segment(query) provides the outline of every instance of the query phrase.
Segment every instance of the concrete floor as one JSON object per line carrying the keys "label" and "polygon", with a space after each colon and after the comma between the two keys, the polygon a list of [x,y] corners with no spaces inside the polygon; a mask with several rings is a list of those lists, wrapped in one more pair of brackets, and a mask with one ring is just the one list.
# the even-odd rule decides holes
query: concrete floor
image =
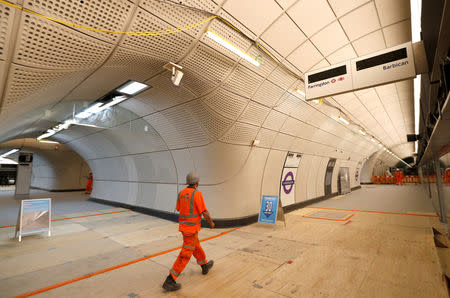
{"label": "concrete floor", "polygon": [[[279,222],[276,229],[255,224],[234,230],[202,229],[199,239],[204,239],[202,245],[209,259],[215,259],[215,266],[207,276],[202,275],[199,267],[193,259],[178,280],[183,286],[180,291],[173,293],[162,292],[161,285],[178,253],[181,240],[176,224],[160,219],[132,212],[102,214],[99,210],[93,216],[54,222],[53,236],[27,236],[20,244],[11,238],[14,228],[0,228],[0,297],[10,297],[49,287],[37,296],[62,297],[297,297],[447,297],[435,248],[431,226],[439,226],[437,218],[430,215],[422,216],[416,212],[431,210],[418,199],[416,209],[391,203],[387,198],[383,211],[414,211],[414,213],[395,214],[339,211],[318,208],[337,208],[360,209],[368,204],[368,196],[375,198],[389,196],[395,189],[380,186],[376,188],[365,188],[350,195],[327,201],[311,208],[304,208],[286,215],[286,228]],[[318,211],[340,213],[353,217],[345,221],[336,221],[302,217]],[[93,212],[78,212],[78,217],[84,214],[93,215]],[[408,185],[401,190],[415,192]],[[126,211],[119,208],[109,210]]]}
{"label": "concrete floor", "polygon": [[[64,214],[73,213],[84,211],[93,211],[112,207],[110,206],[88,201],[89,195],[86,195],[83,191],[71,192],[50,192],[33,189],[30,192],[30,199],[43,198],[52,198],[52,214],[54,218]],[[18,211],[20,207],[20,200],[14,198],[14,188],[5,190],[0,188],[0,226],[15,224],[17,219]]]}

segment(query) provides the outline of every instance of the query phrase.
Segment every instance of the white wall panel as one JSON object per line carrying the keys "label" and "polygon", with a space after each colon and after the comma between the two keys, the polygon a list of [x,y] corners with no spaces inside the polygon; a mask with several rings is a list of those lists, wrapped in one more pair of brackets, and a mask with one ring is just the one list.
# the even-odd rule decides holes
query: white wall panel
{"label": "white wall panel", "polygon": [[263,149],[259,149],[241,146],[235,146],[218,142],[215,142],[207,146],[190,149],[191,154],[196,170],[200,176],[201,184],[218,184],[228,181],[237,175],[244,166],[249,156],[250,151],[259,150]]}
{"label": "white wall panel", "polygon": [[330,158],[322,157],[321,156],[317,172],[316,183],[316,197],[324,196],[325,195],[324,188],[324,184],[326,169],[329,159]]}
{"label": "white wall panel", "polygon": [[301,159],[297,173],[296,188],[296,201],[299,202],[305,201],[309,199],[308,194],[308,188],[312,186],[313,185],[308,185],[308,180],[310,175],[313,159],[315,157],[305,154],[303,154]]}
{"label": "white wall panel", "polygon": [[262,195],[268,195],[279,196],[281,175],[285,160],[286,156],[286,152],[274,150],[271,150],[268,155],[268,158],[265,165],[264,173],[262,179]]}

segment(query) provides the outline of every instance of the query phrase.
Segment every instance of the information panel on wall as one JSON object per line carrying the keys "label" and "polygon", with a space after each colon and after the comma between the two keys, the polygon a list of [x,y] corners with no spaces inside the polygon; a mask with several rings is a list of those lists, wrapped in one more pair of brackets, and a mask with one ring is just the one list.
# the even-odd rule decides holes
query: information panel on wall
{"label": "information panel on wall", "polygon": [[284,166],[282,172],[280,187],[280,198],[282,206],[287,206],[295,203],[295,181],[299,164],[301,159],[301,153],[288,152],[286,157]]}
{"label": "information panel on wall", "polygon": [[51,198],[46,198],[44,199],[38,199],[22,200],[19,212],[18,221],[16,228],[16,238],[18,236],[20,242],[22,236],[40,233],[44,232],[48,232],[48,236],[52,235],[51,234]]}

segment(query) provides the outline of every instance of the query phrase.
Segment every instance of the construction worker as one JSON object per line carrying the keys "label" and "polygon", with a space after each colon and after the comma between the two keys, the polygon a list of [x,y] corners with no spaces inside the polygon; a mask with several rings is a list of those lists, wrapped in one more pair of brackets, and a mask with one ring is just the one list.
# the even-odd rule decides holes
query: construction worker
{"label": "construction worker", "polygon": [[90,172],[88,177],[86,178],[88,178],[86,187],[85,194],[91,194],[92,190],[93,180],[93,176],[92,172]]}
{"label": "construction worker", "polygon": [[396,184],[398,185],[402,185],[403,183],[403,172],[401,170],[397,169],[395,173],[396,179]]}
{"label": "construction worker", "polygon": [[206,275],[215,263],[211,260],[207,262],[205,253],[200,245],[198,237],[198,233],[201,227],[201,216],[203,216],[210,226],[212,230],[215,226],[206,208],[201,192],[197,190],[199,182],[199,176],[194,172],[190,172],[186,178],[186,183],[188,187],[182,190],[179,194],[177,200],[176,208],[179,213],[179,230],[183,236],[183,244],[180,253],[164,283],[162,287],[168,291],[175,291],[181,288],[181,285],[175,281],[179,276],[189,261],[192,255],[196,258],[197,262],[202,267],[202,274]]}

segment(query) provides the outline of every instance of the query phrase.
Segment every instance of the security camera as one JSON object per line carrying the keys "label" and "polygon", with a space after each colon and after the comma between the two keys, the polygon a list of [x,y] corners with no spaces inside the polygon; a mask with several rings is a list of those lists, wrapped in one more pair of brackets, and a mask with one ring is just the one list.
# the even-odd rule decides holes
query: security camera
{"label": "security camera", "polygon": [[171,79],[172,83],[176,86],[179,86],[181,82],[182,78],[184,74],[181,70],[173,68],[172,70],[172,74]]}
{"label": "security camera", "polygon": [[172,62],[170,62],[165,65],[164,64],[164,68],[172,72],[171,80],[173,84],[173,85],[178,86],[180,85],[182,78],[184,74],[181,70],[183,67]]}

